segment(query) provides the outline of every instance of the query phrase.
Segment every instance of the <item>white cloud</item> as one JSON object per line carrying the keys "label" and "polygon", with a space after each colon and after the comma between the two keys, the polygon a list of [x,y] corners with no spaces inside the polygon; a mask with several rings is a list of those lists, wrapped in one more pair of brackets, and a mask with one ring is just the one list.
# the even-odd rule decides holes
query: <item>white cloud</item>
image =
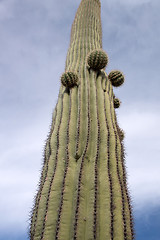
{"label": "white cloud", "polygon": [[5,232],[9,226],[11,231],[15,231],[18,227],[20,232],[22,231],[26,231],[28,226],[29,214],[33,206],[33,199],[35,195],[37,188],[40,175],[40,171],[42,163],[42,157],[44,141],[46,138],[45,127],[43,124],[47,126],[48,122],[43,117],[38,125],[34,122],[33,125],[24,130],[22,127],[16,131],[10,132],[10,136],[8,140],[9,133],[3,136],[3,140],[6,144],[5,148],[1,148],[0,176],[0,184],[1,198],[1,203],[0,208],[1,216],[3,216],[3,220],[0,225],[0,231]]}
{"label": "white cloud", "polygon": [[129,182],[131,190],[131,195],[133,196],[135,208],[138,209],[146,207],[149,203],[152,206],[159,206],[160,192],[159,188],[160,184],[160,174],[159,176],[160,163],[159,159],[160,153],[160,148],[159,150],[160,142],[160,131],[159,127],[160,117],[160,113],[156,111],[155,106],[148,103],[148,107],[144,109],[146,102],[141,104],[136,103],[129,107],[129,109],[125,108],[121,109],[119,117],[121,124],[120,124],[126,133],[125,145],[126,149],[126,161],[128,168]]}
{"label": "white cloud", "polygon": [[0,171],[1,177],[1,182],[0,186],[1,192],[1,203],[0,208],[1,216],[3,216],[3,221],[1,221],[0,227],[0,231],[5,231],[9,228],[13,230],[15,228],[16,231],[18,225],[19,230],[25,230],[27,227],[27,222],[29,219],[29,213],[31,209],[32,205],[32,202],[35,190],[35,184],[34,184],[37,180],[37,179],[34,175],[34,174],[29,173],[29,171],[24,172],[24,170],[20,170],[20,169],[16,171],[15,169],[11,170],[5,171],[3,169]]}

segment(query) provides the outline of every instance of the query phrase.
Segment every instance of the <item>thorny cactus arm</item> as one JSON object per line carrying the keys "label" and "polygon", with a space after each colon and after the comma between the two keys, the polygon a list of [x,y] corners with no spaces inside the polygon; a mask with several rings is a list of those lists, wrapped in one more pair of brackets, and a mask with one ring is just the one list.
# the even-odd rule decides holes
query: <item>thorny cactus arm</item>
{"label": "thorny cactus arm", "polygon": [[[120,85],[124,82],[124,78],[121,72],[111,72],[108,77],[103,69],[108,62],[107,54],[102,50],[102,40],[100,0],[82,0],[75,17],[72,27],[70,45],[67,56],[65,71],[61,78],[62,85],[60,89],[58,101],[53,115],[53,119],[50,133],[47,140],[44,157],[44,163],[41,176],[39,190],[36,197],[31,219],[30,232],[30,240],[51,240],[55,239],[62,240],[110,240],[130,240],[134,239],[132,212],[127,186],[123,143],[124,134],[117,124],[116,115],[114,108],[115,103],[112,85],[116,86]],[[116,106],[120,106],[118,102]]]}

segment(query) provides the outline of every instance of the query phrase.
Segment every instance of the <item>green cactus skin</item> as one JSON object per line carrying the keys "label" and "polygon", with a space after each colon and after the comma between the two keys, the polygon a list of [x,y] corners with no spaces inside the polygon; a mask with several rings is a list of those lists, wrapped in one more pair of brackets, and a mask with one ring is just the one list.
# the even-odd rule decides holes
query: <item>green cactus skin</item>
{"label": "green cactus skin", "polygon": [[71,88],[75,86],[77,86],[78,82],[78,75],[76,73],[72,72],[66,72],[62,74],[61,79],[61,83],[66,87]]}
{"label": "green cactus skin", "polygon": [[110,72],[108,76],[109,79],[114,87],[118,87],[122,85],[124,82],[124,77],[123,73],[117,70],[114,70]]}
{"label": "green cactus skin", "polygon": [[30,228],[30,240],[107,240],[130,240],[134,239],[134,234],[132,212],[129,194],[127,186],[124,149],[119,132],[114,106],[112,85],[104,71],[97,72],[87,68],[86,59],[89,53],[96,49],[102,49],[101,11],[100,6],[100,1],[96,0],[82,0],[76,14],[72,27],[70,45],[67,55],[65,73],[73,69],[77,73],[80,84],[76,87],[70,88],[70,91],[66,91],[66,87],[61,84],[57,104],[53,116],[50,132],[46,142],[43,167],[38,190],[32,212]]}
{"label": "green cactus skin", "polygon": [[95,50],[94,50],[90,53],[89,54],[87,58],[87,62],[90,67],[91,68],[95,70],[99,70],[105,68],[107,65],[108,61],[108,57],[106,53],[102,50],[101,49],[97,49]]}
{"label": "green cactus skin", "polygon": [[119,99],[118,98],[114,98],[114,108],[119,108],[121,103]]}

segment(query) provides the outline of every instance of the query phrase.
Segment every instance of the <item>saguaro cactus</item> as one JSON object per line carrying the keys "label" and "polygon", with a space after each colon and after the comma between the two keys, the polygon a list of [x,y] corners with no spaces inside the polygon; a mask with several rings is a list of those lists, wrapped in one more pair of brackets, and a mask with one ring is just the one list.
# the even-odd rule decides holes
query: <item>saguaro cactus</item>
{"label": "saguaro cactus", "polygon": [[44,163],[40,180],[39,189],[35,199],[35,204],[32,212],[30,228],[30,240],[51,240],[55,239],[64,240],[111,240],[132,240],[134,236],[132,216],[132,212],[129,194],[127,188],[125,164],[124,165],[123,131],[118,127],[114,105],[114,98],[112,81],[116,87],[118,81],[116,76],[121,79],[120,84],[124,81],[124,75],[112,72],[108,77],[104,70],[108,60],[107,54],[102,49],[102,37],[100,9],[101,5],[99,0],[82,0],[76,14],[72,27],[70,45],[67,56],[65,71],[61,78],[61,85],[57,104],[53,115],[53,119],[50,133],[47,140],[44,157]]}

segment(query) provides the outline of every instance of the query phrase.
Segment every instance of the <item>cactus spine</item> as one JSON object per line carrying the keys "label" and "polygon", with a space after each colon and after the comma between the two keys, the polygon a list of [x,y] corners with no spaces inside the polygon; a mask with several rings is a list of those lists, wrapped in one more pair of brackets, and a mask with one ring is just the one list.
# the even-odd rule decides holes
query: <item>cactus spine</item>
{"label": "cactus spine", "polygon": [[[127,188],[125,164],[124,163],[124,150],[121,136],[114,108],[114,97],[112,85],[104,71],[93,69],[87,67],[87,57],[93,50],[102,49],[102,40],[100,0],[82,0],[76,14],[71,31],[71,39],[66,61],[65,73],[70,72],[73,68],[79,83],[77,87],[73,87],[74,77],[70,75],[61,79],[62,83],[59,94],[58,101],[53,116],[51,130],[46,143],[44,158],[44,163],[41,176],[39,190],[35,199],[35,204],[32,212],[30,228],[30,240],[50,240],[54,239],[63,240],[110,240],[130,240],[134,239],[132,212],[129,194]],[[67,92],[66,89],[68,82],[72,85]]]}

